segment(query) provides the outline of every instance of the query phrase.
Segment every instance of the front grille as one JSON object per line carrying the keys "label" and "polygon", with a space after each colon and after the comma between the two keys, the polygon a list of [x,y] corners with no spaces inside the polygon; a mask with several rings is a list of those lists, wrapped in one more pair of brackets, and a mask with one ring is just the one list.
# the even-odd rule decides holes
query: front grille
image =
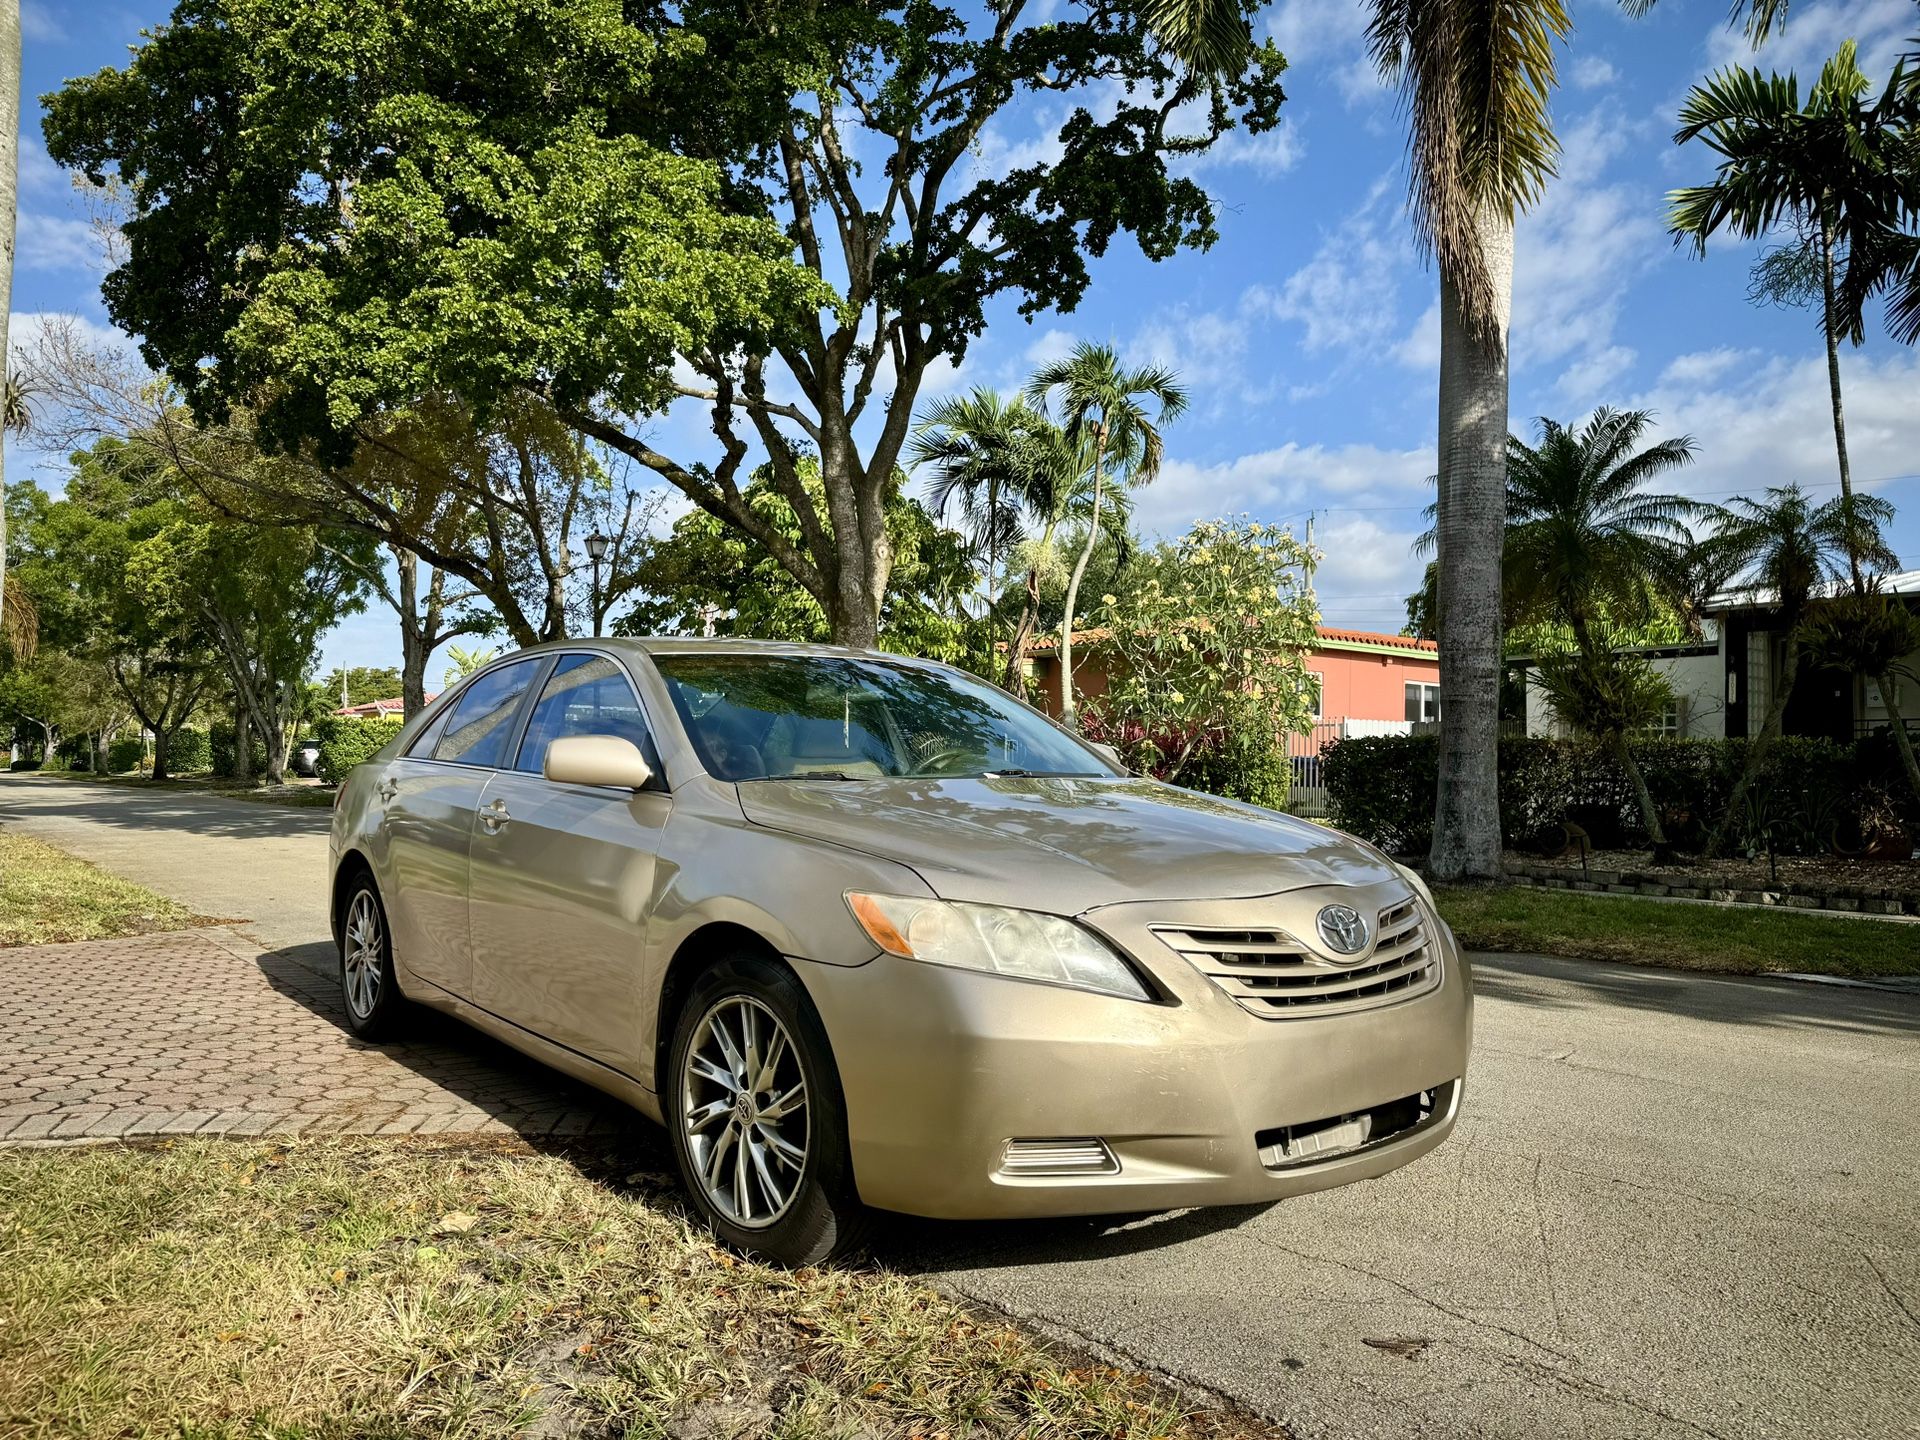
{"label": "front grille", "polygon": [[1330,961],[1282,929],[1155,928],[1155,933],[1250,1013],[1270,1020],[1306,1014],[1317,1016],[1359,1010],[1408,998],[1432,989],[1440,979],[1439,957],[1429,941],[1425,919],[1416,901],[1410,897],[1379,911],[1371,949],[1342,963]]}

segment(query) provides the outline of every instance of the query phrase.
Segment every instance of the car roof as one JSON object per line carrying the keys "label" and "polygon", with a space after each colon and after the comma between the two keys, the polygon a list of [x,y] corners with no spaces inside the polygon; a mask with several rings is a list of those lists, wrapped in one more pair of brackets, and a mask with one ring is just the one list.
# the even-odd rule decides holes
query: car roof
{"label": "car roof", "polygon": [[937,663],[915,657],[873,649],[836,646],[827,644],[728,637],[670,636],[645,636],[637,637],[577,637],[545,642],[509,653],[516,655],[539,654],[554,650],[578,649],[584,646],[601,646],[649,655],[694,654],[724,654],[839,657],[913,664]]}

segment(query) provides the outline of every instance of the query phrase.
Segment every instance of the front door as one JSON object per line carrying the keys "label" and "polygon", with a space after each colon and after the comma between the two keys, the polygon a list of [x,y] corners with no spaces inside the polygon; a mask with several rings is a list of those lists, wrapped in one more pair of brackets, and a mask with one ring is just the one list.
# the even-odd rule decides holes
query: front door
{"label": "front door", "polygon": [[410,973],[443,990],[465,997],[471,994],[468,937],[469,850],[479,807],[495,766],[505,759],[522,703],[541,662],[537,658],[511,663],[480,675],[458,699],[444,721],[429,728],[387,775],[389,788],[378,797],[385,808],[388,864],[393,891],[388,908],[396,962]]}
{"label": "front door", "polygon": [[637,1052],[643,1032],[640,984],[646,921],[658,883],[657,847],[673,801],[663,786],[636,792],[548,782],[541,773],[547,745],[570,735],[615,735],[635,741],[659,774],[659,763],[640,704],[620,665],[603,655],[563,655],[535,703],[513,765],[496,772],[480,801],[473,841],[469,917],[477,1004],[506,1020],[652,1086],[651,1068]]}

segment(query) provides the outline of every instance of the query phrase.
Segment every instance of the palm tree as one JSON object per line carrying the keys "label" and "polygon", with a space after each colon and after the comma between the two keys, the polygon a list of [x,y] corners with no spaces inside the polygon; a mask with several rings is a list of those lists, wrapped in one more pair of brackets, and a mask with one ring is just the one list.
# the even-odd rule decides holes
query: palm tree
{"label": "palm tree", "polygon": [[[1082,342],[1065,358],[1041,368],[1027,383],[1026,398],[1045,413],[1057,391],[1068,442],[1088,450],[1092,477],[1092,499],[1085,541],[1068,580],[1059,649],[1062,693],[1062,723],[1073,725],[1077,710],[1072,667],[1072,636],[1080,584],[1100,536],[1106,477],[1110,471],[1127,486],[1145,485],[1157,477],[1164,454],[1159,427],[1185,411],[1188,396],[1172,370],[1159,366],[1125,369],[1111,346]],[[1147,404],[1158,404],[1157,416],[1149,416]]]}
{"label": "palm tree", "polygon": [[1683,605],[1689,593],[1691,534],[1686,523],[1703,508],[1684,496],[1646,492],[1647,482],[1693,461],[1695,442],[1685,435],[1638,448],[1652,420],[1650,412],[1600,409],[1578,431],[1544,417],[1538,421],[1539,443],[1531,448],[1516,437],[1509,440],[1504,579],[1508,615],[1514,619],[1551,618],[1570,627],[1580,665],[1551,673],[1562,681],[1559,698],[1577,702],[1566,718],[1606,742],[1632,785],[1656,853],[1666,850],[1664,828],[1628,739],[1644,722],[1647,678],[1618,662],[1604,632],[1609,625],[1644,619],[1663,605]]}
{"label": "palm tree", "polygon": [[[0,419],[8,429],[24,428],[27,419],[23,393],[11,382],[11,353],[8,333],[16,224],[21,71],[21,21],[19,0],[0,0],[0,380],[5,381],[5,414]],[[6,537],[4,455],[0,452],[0,631],[7,630]]]}
{"label": "palm tree", "polygon": [[1839,362],[1839,342],[1864,340],[1859,304],[1843,306],[1842,289],[1857,292],[1873,284],[1864,272],[1887,264],[1887,241],[1913,212],[1913,151],[1919,138],[1920,90],[1907,84],[1899,67],[1878,101],[1868,103],[1869,81],[1858,67],[1855,44],[1850,39],[1827,61],[1802,107],[1795,76],[1729,66],[1692,91],[1681,111],[1677,144],[1699,139],[1722,158],[1712,183],[1672,191],[1669,225],[1677,240],[1691,239],[1696,254],[1705,255],[1708,237],[1723,229],[1745,240],[1759,239],[1785,224],[1797,233],[1799,244],[1778,253],[1786,263],[1761,272],[1762,290],[1791,297],[1800,255],[1810,263],[1825,344],[1843,513],[1850,523],[1845,552],[1853,590],[1863,592],[1862,551],[1870,537],[1856,526],[1857,504],[1850,471]]}
{"label": "palm tree", "polygon": [[1752,782],[1781,733],[1785,711],[1799,673],[1809,607],[1817,592],[1845,579],[1845,565],[1863,560],[1886,567],[1896,563],[1879,532],[1892,516],[1892,507],[1878,496],[1855,496],[1850,508],[1842,496],[1814,507],[1798,485],[1769,488],[1762,499],[1739,498],[1711,513],[1712,532],[1699,548],[1696,556],[1711,588],[1744,577],[1757,594],[1771,595],[1775,630],[1783,636],[1781,664],[1772,684],[1762,727],[1749,747],[1741,775],[1707,843],[1708,855],[1722,854]]}

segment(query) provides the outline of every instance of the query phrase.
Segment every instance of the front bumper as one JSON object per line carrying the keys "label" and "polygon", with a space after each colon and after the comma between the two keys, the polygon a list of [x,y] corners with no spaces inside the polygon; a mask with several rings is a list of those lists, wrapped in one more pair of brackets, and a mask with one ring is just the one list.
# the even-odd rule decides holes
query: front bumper
{"label": "front bumper", "polygon": [[[797,963],[830,1037],[845,1098],[854,1172],[860,1198],[876,1208],[946,1219],[1057,1216],[1265,1202],[1378,1176],[1424,1155],[1447,1138],[1457,1116],[1471,1040],[1472,998],[1468,972],[1445,925],[1427,917],[1442,967],[1439,985],[1413,998],[1340,1014],[1258,1019],[1176,954],[1152,954],[1151,925],[1167,922],[1167,906],[1121,905],[1081,917],[1138,959],[1145,959],[1169,1002],[1146,1004],[883,956],[858,967]],[[1272,1147],[1275,1133],[1364,1113],[1390,1114],[1415,1096],[1425,1101],[1419,1120],[1383,1139],[1316,1158],[1284,1158]],[[1112,1173],[1007,1173],[1010,1140],[1102,1140],[1118,1163]]]}

